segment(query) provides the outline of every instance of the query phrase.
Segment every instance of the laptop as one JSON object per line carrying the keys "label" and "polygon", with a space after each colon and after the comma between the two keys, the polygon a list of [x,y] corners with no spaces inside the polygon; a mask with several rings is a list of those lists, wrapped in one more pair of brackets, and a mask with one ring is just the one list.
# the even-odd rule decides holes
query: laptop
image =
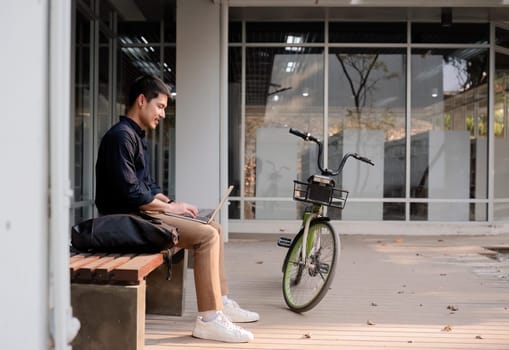
{"label": "laptop", "polygon": [[234,187],[234,186],[230,185],[225,192],[223,196],[218,204],[215,209],[203,209],[199,210],[197,217],[193,217],[186,215],[181,215],[168,212],[164,212],[165,215],[171,216],[184,219],[202,223],[205,224],[210,224],[214,219],[217,215],[228,198]]}

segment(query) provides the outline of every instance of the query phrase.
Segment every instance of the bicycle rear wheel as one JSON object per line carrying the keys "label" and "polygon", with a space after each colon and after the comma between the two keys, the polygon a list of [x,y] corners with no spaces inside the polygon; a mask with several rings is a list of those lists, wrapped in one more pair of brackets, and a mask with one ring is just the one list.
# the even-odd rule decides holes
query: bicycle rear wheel
{"label": "bicycle rear wheel", "polygon": [[292,311],[299,312],[303,312],[308,311],[317,305],[323,298],[327,292],[333,280],[335,270],[340,251],[340,242],[339,238],[329,223],[324,221],[318,221],[310,224],[308,236],[308,247],[314,247],[317,239],[320,238],[320,247],[316,247],[316,251],[310,248],[307,253],[307,261],[302,261],[301,252],[301,247],[303,243],[303,230],[300,231],[294,239],[286,256],[283,268],[283,293],[286,304]]}

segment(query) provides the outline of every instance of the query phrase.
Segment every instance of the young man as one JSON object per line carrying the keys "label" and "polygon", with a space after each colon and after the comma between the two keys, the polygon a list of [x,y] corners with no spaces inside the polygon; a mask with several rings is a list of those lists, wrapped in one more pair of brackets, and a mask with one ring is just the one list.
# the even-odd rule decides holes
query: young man
{"label": "young man", "polygon": [[149,130],[156,128],[160,120],[165,118],[165,111],[170,93],[164,81],[152,76],[142,76],[135,81],[129,92],[127,116],[123,116],[104,136],[100,145],[96,167],[96,206],[101,214],[130,213],[141,210],[162,213],[155,216],[178,229],[179,235],[178,246],[194,250],[194,274],[197,298],[198,314],[192,335],[199,338],[230,342],[250,342],[253,338],[252,333],[231,322],[253,322],[259,319],[258,313],[245,310],[227,296],[228,289],[224,271],[223,238],[221,226],[217,223],[205,224],[163,214],[166,212],[196,216],[198,211],[194,205],[174,200],[161,193],[161,189],[153,180],[151,176],[145,133]]}

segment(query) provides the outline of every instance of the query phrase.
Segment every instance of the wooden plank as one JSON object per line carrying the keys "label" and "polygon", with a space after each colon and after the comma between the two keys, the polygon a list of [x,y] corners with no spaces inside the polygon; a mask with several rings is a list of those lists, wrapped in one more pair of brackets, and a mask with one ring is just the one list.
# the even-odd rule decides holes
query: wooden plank
{"label": "wooden plank", "polygon": [[162,255],[164,254],[158,253],[157,254],[141,255],[137,256],[130,260],[126,263],[121,266],[117,267],[112,273],[111,280],[116,283],[120,283],[137,284],[151,272],[162,264],[164,260]]}
{"label": "wooden plank", "polygon": [[73,281],[77,281],[81,282],[92,281],[95,269],[121,256],[120,254],[116,254],[112,255],[109,255],[98,259],[80,267],[74,271]]}
{"label": "wooden plank", "polygon": [[93,255],[78,259],[70,263],[70,272],[71,278],[74,278],[74,276],[76,272],[79,268],[104,256],[104,254],[100,255]]}
{"label": "wooden plank", "polygon": [[70,264],[72,264],[72,263],[82,259],[86,257],[92,255],[89,253],[73,253],[71,257],[70,258]]}
{"label": "wooden plank", "polygon": [[110,279],[112,271],[116,268],[128,262],[131,258],[135,256],[134,254],[125,254],[111,261],[106,263],[95,269],[93,276],[93,280],[97,283],[107,283]]}

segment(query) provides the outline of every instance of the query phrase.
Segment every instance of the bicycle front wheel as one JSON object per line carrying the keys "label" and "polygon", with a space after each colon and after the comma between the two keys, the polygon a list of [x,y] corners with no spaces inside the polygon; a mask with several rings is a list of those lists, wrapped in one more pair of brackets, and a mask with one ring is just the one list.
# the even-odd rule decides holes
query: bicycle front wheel
{"label": "bicycle front wheel", "polygon": [[306,254],[307,258],[303,261],[301,255],[301,249],[303,242],[303,230],[300,231],[294,239],[289,249],[283,268],[284,271],[282,288],[285,301],[287,305],[292,311],[299,312],[303,312],[308,311],[317,305],[323,298],[327,292],[333,280],[335,270],[340,250],[340,242],[339,238],[329,223],[324,221],[318,221],[311,224],[309,228],[307,250]]}

